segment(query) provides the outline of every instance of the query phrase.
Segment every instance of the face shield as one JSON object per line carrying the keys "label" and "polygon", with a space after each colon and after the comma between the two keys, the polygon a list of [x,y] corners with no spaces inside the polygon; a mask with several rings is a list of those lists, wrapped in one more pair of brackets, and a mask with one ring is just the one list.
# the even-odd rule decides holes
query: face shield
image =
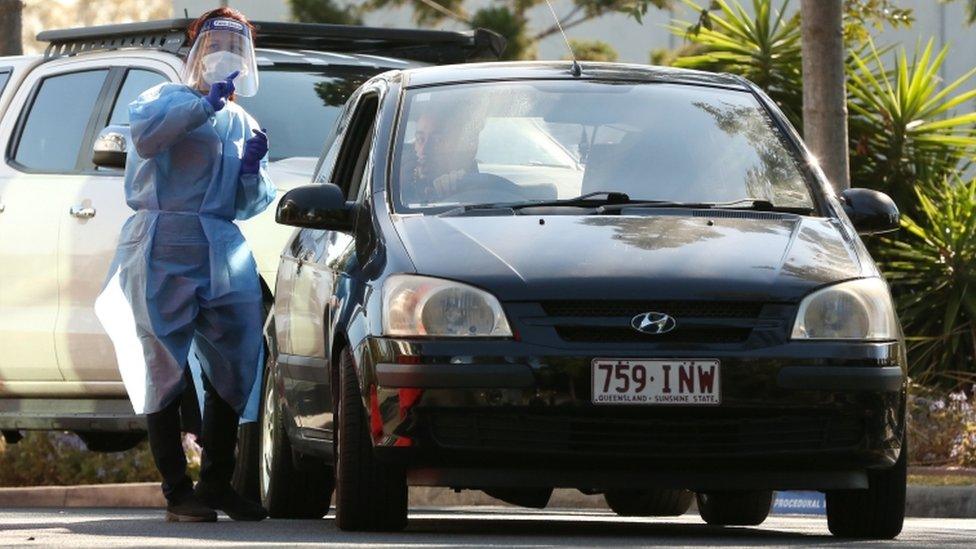
{"label": "face shield", "polygon": [[253,43],[249,27],[237,20],[224,18],[216,18],[205,21],[193,45],[184,68],[182,80],[187,86],[201,90],[208,90],[213,83],[224,80],[235,71],[239,71],[239,75],[233,80],[237,94],[247,97],[253,96],[257,93],[259,82]]}

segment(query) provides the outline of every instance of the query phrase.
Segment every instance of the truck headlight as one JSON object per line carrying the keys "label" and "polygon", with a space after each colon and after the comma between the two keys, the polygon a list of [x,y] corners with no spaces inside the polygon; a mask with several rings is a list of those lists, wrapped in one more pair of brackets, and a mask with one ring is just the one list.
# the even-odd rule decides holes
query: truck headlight
{"label": "truck headlight", "polygon": [[811,293],[801,301],[792,333],[792,339],[825,340],[858,340],[881,341],[898,339],[900,331],[887,286],[881,278],[866,278],[836,284]]}
{"label": "truck headlight", "polygon": [[468,285],[452,281],[415,275],[391,275],[385,282],[383,288],[383,310],[382,315],[383,333],[390,336],[461,337],[512,337],[512,331],[499,301],[489,293]]}

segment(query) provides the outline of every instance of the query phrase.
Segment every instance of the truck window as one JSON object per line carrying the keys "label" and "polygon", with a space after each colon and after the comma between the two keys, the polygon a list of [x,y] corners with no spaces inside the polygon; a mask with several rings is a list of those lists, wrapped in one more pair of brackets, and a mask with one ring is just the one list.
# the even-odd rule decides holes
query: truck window
{"label": "truck window", "polygon": [[116,99],[109,122],[110,125],[129,125],[129,115],[128,106],[133,101],[143,92],[161,83],[169,81],[166,77],[156,72],[140,69],[130,69],[126,74],[125,80]]}
{"label": "truck window", "polygon": [[14,160],[26,169],[50,172],[72,172],[76,170],[81,146],[83,141],[108,70],[93,70],[52,76],[43,79],[24,123],[18,140]]}

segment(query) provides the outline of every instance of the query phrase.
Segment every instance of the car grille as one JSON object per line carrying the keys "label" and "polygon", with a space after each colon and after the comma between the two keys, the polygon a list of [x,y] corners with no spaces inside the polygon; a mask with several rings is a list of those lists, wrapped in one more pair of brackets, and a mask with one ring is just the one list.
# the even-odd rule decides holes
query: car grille
{"label": "car grille", "polygon": [[[561,339],[568,342],[593,343],[694,343],[725,344],[740,343],[748,341],[765,305],[760,302],[676,301],[547,301],[541,303],[543,311]],[[636,331],[631,326],[631,320],[637,315],[648,311],[663,312],[675,318],[677,326],[673,331],[663,334],[648,334]]]}
{"label": "car grille", "polygon": [[863,422],[856,417],[819,414],[802,415],[796,414],[756,417],[708,417],[692,413],[667,419],[630,419],[513,413],[466,413],[441,410],[429,414],[433,438],[441,447],[470,450],[622,455],[669,458],[721,458],[851,449],[859,444],[863,434]]}
{"label": "car grille", "polygon": [[708,318],[755,318],[759,316],[763,306],[762,302],[725,302],[703,301],[542,301],[542,306],[547,315],[557,317],[632,317],[644,312],[653,311],[666,313],[678,319],[685,317]]}
{"label": "car grille", "polygon": [[604,343],[643,343],[647,342],[660,343],[733,343],[744,342],[752,332],[752,328],[685,328],[664,334],[652,335],[639,332],[629,327],[577,327],[565,326],[556,328],[557,333],[563,340],[573,342]]}

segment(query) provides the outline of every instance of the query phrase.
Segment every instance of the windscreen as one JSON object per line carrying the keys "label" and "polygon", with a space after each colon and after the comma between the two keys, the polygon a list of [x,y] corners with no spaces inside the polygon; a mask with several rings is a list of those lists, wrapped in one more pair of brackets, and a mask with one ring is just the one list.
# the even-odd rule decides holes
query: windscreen
{"label": "windscreen", "polygon": [[454,85],[408,90],[398,132],[392,193],[399,211],[435,211],[460,205],[536,201],[570,198],[593,192],[623,192],[633,200],[660,200],[697,203],[716,203],[748,199],[767,200],[783,208],[813,208],[813,202],[797,159],[759,101],[750,92],[681,84],[600,82],[574,80]]}
{"label": "windscreen", "polygon": [[323,144],[333,129],[336,121],[350,95],[363,83],[382,70],[359,67],[351,68],[331,67],[327,70],[314,70],[307,65],[291,67],[277,65],[261,69],[261,92],[252,97],[238,97],[236,101],[266,129],[270,139],[269,160],[274,161],[296,157],[308,157],[317,158],[321,153]]}

